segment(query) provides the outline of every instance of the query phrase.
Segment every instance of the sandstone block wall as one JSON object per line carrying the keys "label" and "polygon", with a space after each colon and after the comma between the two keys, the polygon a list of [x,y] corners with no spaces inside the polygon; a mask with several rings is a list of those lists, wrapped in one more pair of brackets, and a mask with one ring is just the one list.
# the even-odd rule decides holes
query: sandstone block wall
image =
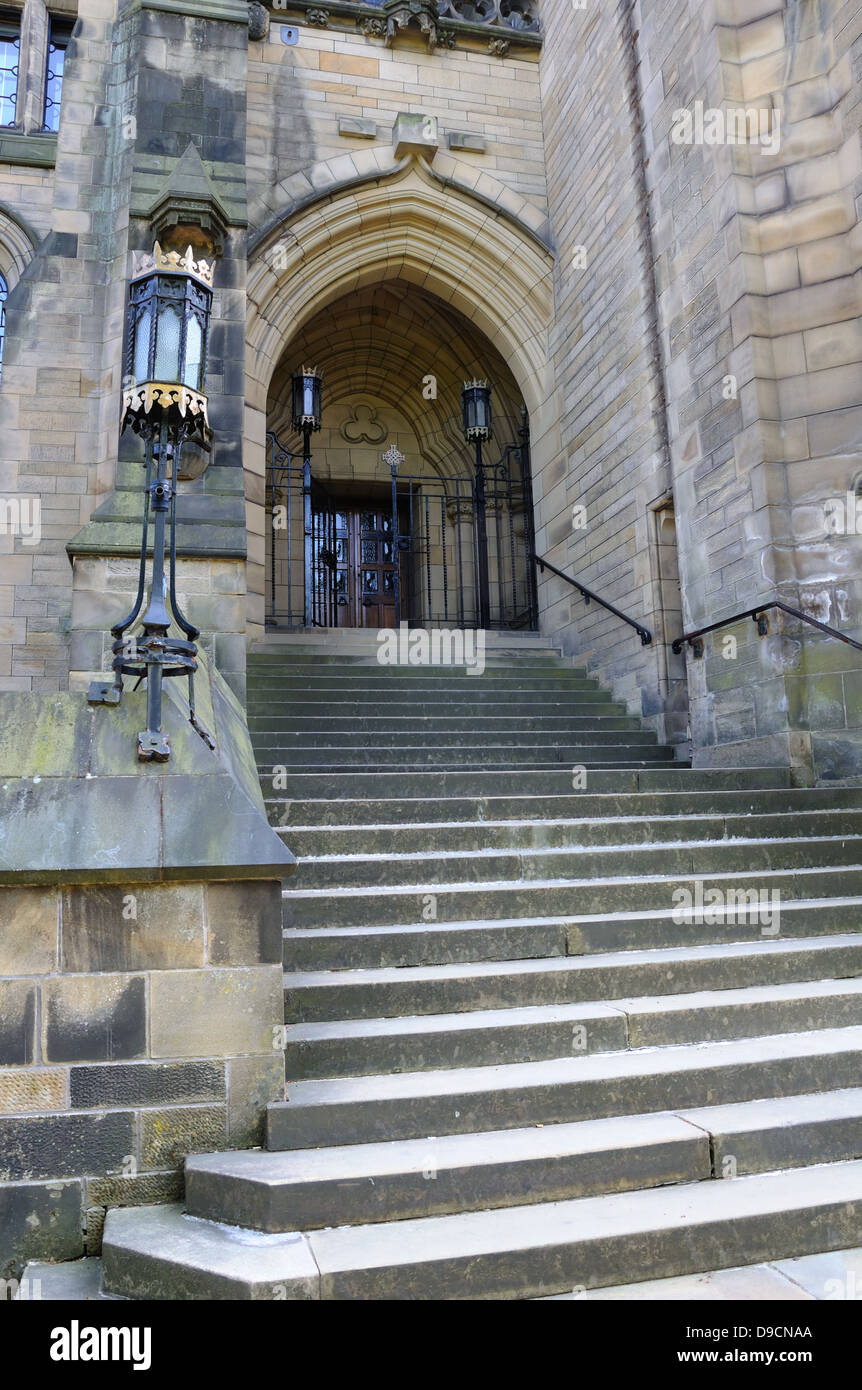
{"label": "sandstone block wall", "polygon": [[281,1004],[281,882],[247,884],[188,882],[159,885],[131,881],[0,889],[0,1274],[6,1276],[27,1257],[70,1258],[99,1250],[105,1207],[172,1199],[181,1191],[183,1155],[204,1150],[247,1147],[260,1142],[263,1106],[283,1092],[283,1052],[276,1027]]}

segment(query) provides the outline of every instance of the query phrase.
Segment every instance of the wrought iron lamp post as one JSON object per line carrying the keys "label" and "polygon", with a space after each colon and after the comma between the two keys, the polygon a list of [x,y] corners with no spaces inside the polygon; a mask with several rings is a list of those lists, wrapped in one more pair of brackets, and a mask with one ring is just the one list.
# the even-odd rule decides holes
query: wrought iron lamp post
{"label": "wrought iron lamp post", "polygon": [[[129,428],[145,439],[145,499],[138,589],[135,603],[128,616],[112,627],[114,685],[93,684],[88,695],[91,703],[120,703],[124,673],[147,679],[147,729],[138,735],[138,756],[141,761],[167,761],[170,757],[169,738],[161,732],[163,678],[186,674],[189,682],[189,712],[192,725],[214,746],[195,718],[193,686],[199,631],[184,617],[176,597],[176,486],[183,443],[191,439],[208,449],[211,436],[204,388],[213,274],[212,264],[195,258],[190,246],[184,256],[175,251],[163,251],[157,241],[152,255],[144,255],[130,283],[126,367],[121,433]],[[126,636],[143,608],[151,513],[153,526],[151,582],[141,635]],[[167,636],[173,620],[184,636],[184,640]]]}
{"label": "wrought iron lamp post", "polygon": [[483,453],[483,443],[493,438],[492,389],[489,383],[482,379],[464,383],[462,395],[463,425],[466,441],[475,445],[475,468],[474,491],[475,528],[477,552],[477,587],[479,628],[484,629],[488,627],[490,619],[490,597],[485,480]]}
{"label": "wrought iron lamp post", "polygon": [[305,555],[305,626],[309,628],[314,625],[314,554],[313,513],[311,490],[311,434],[320,430],[322,423],[322,373],[315,367],[304,367],[292,376],[292,427],[303,435],[303,480]]}

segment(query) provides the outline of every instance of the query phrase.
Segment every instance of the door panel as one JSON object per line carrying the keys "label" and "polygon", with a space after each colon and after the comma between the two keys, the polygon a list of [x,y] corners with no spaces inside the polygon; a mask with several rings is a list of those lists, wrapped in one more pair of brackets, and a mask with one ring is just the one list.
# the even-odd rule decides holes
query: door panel
{"label": "door panel", "polygon": [[340,627],[395,628],[398,621],[396,598],[396,559],[391,512],[372,504],[347,508],[336,502],[331,512],[331,524],[316,545],[315,567],[318,585],[332,585],[333,601],[329,609],[329,625]]}
{"label": "door panel", "polygon": [[357,557],[357,585],[361,612],[358,625],[381,629],[397,626],[394,541],[392,530],[392,515],[378,510],[362,509],[358,512]]}

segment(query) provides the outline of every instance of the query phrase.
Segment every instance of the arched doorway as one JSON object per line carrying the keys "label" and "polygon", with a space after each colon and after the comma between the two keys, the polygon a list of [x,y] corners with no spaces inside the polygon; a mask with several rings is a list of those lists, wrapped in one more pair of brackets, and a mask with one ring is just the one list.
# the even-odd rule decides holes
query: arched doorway
{"label": "arched doorway", "polygon": [[[462,312],[425,289],[397,277],[348,292],[316,314],[289,342],[271,378],[267,415],[267,576],[266,621],[269,628],[435,626],[531,629],[536,621],[527,411],[515,378],[500,352]],[[291,376],[305,364],[323,374],[323,426],[313,437],[310,468],[303,459],[302,443],[291,427]],[[464,439],[461,416],[462,384],[479,377],[493,387],[494,437],[483,449],[483,488],[479,488],[473,448]],[[485,564],[488,580],[484,619],[479,578]]]}
{"label": "arched doorway", "polygon": [[[377,151],[352,157],[353,176],[345,172],[345,158],[315,166],[280,186],[271,204],[272,218],[253,243],[249,259],[244,460],[247,512],[248,638],[252,641],[264,633],[272,579],[267,567],[271,520],[267,513],[268,430],[280,392],[274,388],[276,372],[295,370],[301,334],[318,319],[334,318],[333,306],[363,288],[403,285],[420,289],[460,315],[504,360],[529,411],[531,472],[537,480],[560,459],[560,414],[549,357],[554,259],[542,215],[484,174],[479,193],[474,171],[461,169],[457,160],[439,157],[432,166]],[[537,497],[538,540],[543,543],[547,503]],[[457,412],[450,405],[449,428],[457,431]]]}

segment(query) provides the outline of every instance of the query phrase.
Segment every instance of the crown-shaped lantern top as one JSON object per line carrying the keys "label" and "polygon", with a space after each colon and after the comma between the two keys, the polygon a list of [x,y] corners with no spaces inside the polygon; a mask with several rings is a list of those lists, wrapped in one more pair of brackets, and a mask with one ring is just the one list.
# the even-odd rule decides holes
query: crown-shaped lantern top
{"label": "crown-shaped lantern top", "polygon": [[154,273],[182,273],[189,274],[209,288],[213,286],[214,262],[203,259],[195,259],[193,249],[190,244],[183,255],[174,250],[164,251],[157,240],[152,253],[142,253],[133,270],[132,281]]}

